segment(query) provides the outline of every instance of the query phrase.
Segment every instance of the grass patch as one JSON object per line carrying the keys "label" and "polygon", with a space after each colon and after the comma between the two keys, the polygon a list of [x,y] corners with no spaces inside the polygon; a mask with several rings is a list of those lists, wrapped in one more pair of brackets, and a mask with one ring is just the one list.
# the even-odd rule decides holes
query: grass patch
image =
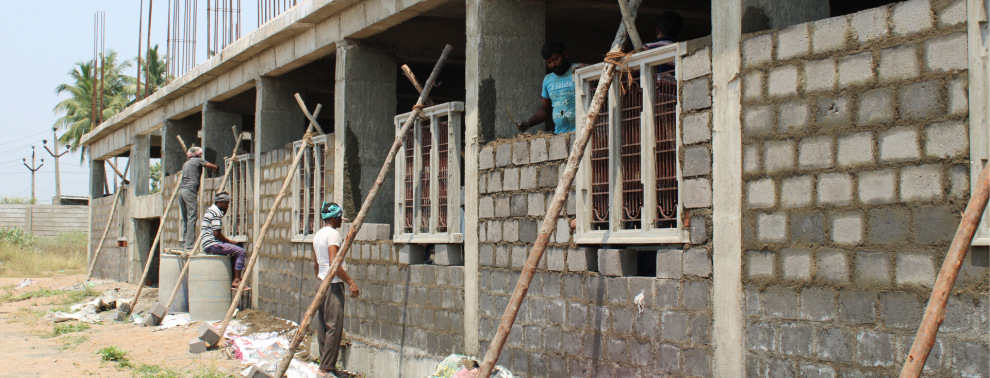
{"label": "grass patch", "polygon": [[[0,301],[0,303],[8,301],[19,301],[31,299],[44,298],[56,296],[61,296],[58,300],[53,302],[53,304],[62,305],[73,304],[77,304],[90,297],[95,297],[101,295],[101,293],[88,287],[84,290],[65,290],[45,288],[40,288],[32,291],[22,293],[15,296],[9,296],[4,300]],[[69,311],[68,307],[63,306],[57,308],[65,312]]]}
{"label": "grass patch", "polygon": [[54,325],[52,332],[47,336],[50,338],[59,336],[65,334],[75,332],[79,332],[90,329],[89,325],[85,323],[62,323]]}
{"label": "grass patch", "polygon": [[136,378],[181,378],[182,374],[170,369],[161,367],[156,365],[150,365],[142,364],[133,369],[132,376]]}
{"label": "grass patch", "polygon": [[26,307],[20,307],[16,313],[14,313],[11,322],[21,322],[28,323],[35,322],[42,318],[46,313],[46,311],[42,311]]}
{"label": "grass patch", "polygon": [[53,237],[38,237],[27,233],[17,227],[12,228],[2,227],[0,231],[0,260],[4,264],[0,271],[0,277],[49,277],[58,275],[75,274],[86,272],[86,234],[81,231],[63,233]]}
{"label": "grass patch", "polygon": [[58,340],[61,345],[57,348],[61,350],[66,350],[74,348],[79,345],[89,340],[87,336],[66,336]]}
{"label": "grass patch", "polygon": [[238,377],[233,375],[220,372],[216,366],[210,366],[203,369],[196,373],[192,378],[233,378]]}
{"label": "grass patch", "polygon": [[127,353],[124,349],[114,346],[109,346],[103,348],[95,353],[101,355],[101,361],[108,362],[116,362],[118,368],[130,368],[134,366],[127,357]]}

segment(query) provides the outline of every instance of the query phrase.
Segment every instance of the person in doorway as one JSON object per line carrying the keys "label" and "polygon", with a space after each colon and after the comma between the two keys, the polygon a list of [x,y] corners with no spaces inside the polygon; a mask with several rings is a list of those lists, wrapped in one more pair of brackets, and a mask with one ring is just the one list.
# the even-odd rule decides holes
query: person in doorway
{"label": "person in doorway", "polygon": [[679,36],[684,24],[683,18],[677,13],[673,11],[665,11],[659,18],[657,22],[657,39],[643,45],[647,49],[651,49],[675,43],[678,41],[677,37]]}
{"label": "person in doorway", "polygon": [[242,278],[242,274],[245,267],[245,261],[246,253],[244,249],[231,241],[222,234],[222,217],[228,209],[230,201],[230,197],[228,193],[222,192],[216,194],[214,198],[214,204],[205,211],[201,226],[201,242],[204,253],[215,255],[231,255],[235,256],[234,276],[231,287],[235,289],[240,287]]}
{"label": "person in doorway", "polygon": [[187,250],[193,249],[196,237],[197,204],[200,179],[203,167],[211,169],[215,172],[219,169],[217,166],[208,162],[201,157],[203,152],[201,148],[193,146],[189,149],[187,153],[188,160],[183,164],[182,170],[182,180],[180,184],[178,195],[180,199],[179,203],[180,207],[180,213],[182,220],[181,225],[183,229],[183,248]]}
{"label": "person in doorway", "polygon": [[[360,292],[358,287],[346,270],[346,264],[342,263],[335,273],[329,291],[324,299],[323,304],[319,307],[316,321],[317,333],[320,350],[320,374],[337,373],[336,367],[343,331],[344,306],[345,300],[343,283],[347,283],[351,297],[357,297]],[[342,243],[341,235],[338,231],[344,219],[342,209],[338,204],[323,202],[320,213],[324,226],[314,234],[313,245],[314,251],[312,262],[315,274],[320,280],[324,280],[328,276],[332,262],[336,257]]]}
{"label": "person in doorway", "polygon": [[547,65],[552,72],[546,75],[542,84],[541,102],[537,111],[528,119],[516,123],[516,127],[520,132],[524,132],[531,127],[544,122],[551,115],[555,126],[555,135],[575,131],[575,91],[572,76],[574,69],[587,66],[583,64],[572,64],[568,59],[565,45],[557,40],[550,40],[543,45],[541,53]]}

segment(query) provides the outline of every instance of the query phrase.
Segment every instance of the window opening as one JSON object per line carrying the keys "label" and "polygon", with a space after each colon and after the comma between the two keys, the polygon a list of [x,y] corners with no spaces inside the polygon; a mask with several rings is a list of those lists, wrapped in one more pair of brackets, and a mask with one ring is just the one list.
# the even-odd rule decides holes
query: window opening
{"label": "window opening", "polygon": [[330,175],[327,171],[328,159],[332,159],[332,148],[327,146],[327,140],[332,141],[332,136],[324,135],[312,138],[313,146],[304,145],[301,141],[295,143],[294,148],[305,148],[297,173],[295,190],[297,203],[295,209],[295,229],[295,236],[304,237],[312,235],[320,226],[317,215],[322,202],[327,199],[327,188]]}
{"label": "window opening", "polygon": [[403,205],[405,210],[404,219],[404,231],[408,233],[413,231],[414,223],[414,182],[413,178],[414,172],[414,168],[415,132],[409,132],[405,139],[405,170],[404,174],[405,194]]}
{"label": "window opening", "polygon": [[[592,128],[590,157],[592,169],[591,187],[592,199],[592,214],[591,225],[594,230],[607,230],[609,223],[609,179],[608,175],[609,151],[609,100],[607,94],[604,104]],[[589,98],[593,98],[597,89],[598,81],[596,80],[589,84],[592,89]]]}
{"label": "window opening", "polygon": [[430,169],[431,165],[432,135],[429,121],[421,123],[421,172],[420,177],[422,189],[420,199],[420,212],[421,216],[420,221],[421,232],[429,232],[430,225],[431,203],[431,173]]}
{"label": "window opening", "polygon": [[[655,142],[654,148],[655,158],[656,195],[657,208],[654,228],[677,228],[678,195],[676,139],[677,83],[673,70],[656,73],[656,100],[654,112]],[[665,68],[662,64],[658,70]]]}
{"label": "window opening", "polygon": [[449,177],[448,166],[448,144],[449,140],[448,133],[448,123],[444,117],[443,120],[438,122],[437,129],[437,151],[439,167],[438,174],[438,228],[439,232],[447,232],[448,216],[448,181]]}
{"label": "window opening", "polygon": [[644,197],[641,170],[642,163],[641,156],[641,116],[643,109],[643,98],[642,89],[639,84],[639,71],[633,71],[629,76],[623,75],[622,84],[626,92],[622,95],[620,132],[622,139],[620,151],[620,155],[622,170],[622,201],[623,206],[622,223],[624,229],[641,229],[641,217]]}

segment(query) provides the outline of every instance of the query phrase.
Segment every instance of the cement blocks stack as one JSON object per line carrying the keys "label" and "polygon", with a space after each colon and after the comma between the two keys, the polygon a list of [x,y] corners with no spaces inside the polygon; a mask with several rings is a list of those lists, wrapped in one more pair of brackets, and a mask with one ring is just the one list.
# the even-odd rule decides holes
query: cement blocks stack
{"label": "cement blocks stack", "polygon": [[158,302],[155,302],[147,312],[143,318],[142,324],[146,326],[155,326],[159,325],[167,313],[167,308],[166,310],[165,305]]}
{"label": "cement blocks stack", "polygon": [[221,340],[220,336],[213,327],[206,323],[202,323],[197,330],[199,337],[190,340],[189,345],[189,349],[190,353],[197,354],[205,352],[212,347],[216,347]]}
{"label": "cement blocks stack", "polygon": [[[747,286],[747,321],[748,375],[776,375],[782,372],[851,376],[866,371],[895,375],[912,341],[929,291],[966,202],[959,187],[968,188],[969,128],[964,104],[967,62],[965,29],[957,13],[964,1],[934,2],[915,0],[770,32],[743,40],[743,201],[743,281]],[[987,366],[970,359],[968,349],[987,350],[986,329],[970,321],[972,314],[957,312],[959,332],[943,331],[927,367],[929,374],[964,375]],[[987,279],[987,267],[968,264],[963,268],[972,278],[956,285],[961,302],[985,305],[987,295],[976,284]]]}

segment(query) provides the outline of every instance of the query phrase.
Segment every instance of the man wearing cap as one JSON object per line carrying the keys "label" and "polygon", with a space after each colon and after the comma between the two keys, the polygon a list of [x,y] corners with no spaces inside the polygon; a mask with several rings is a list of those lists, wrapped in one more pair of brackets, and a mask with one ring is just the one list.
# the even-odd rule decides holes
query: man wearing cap
{"label": "man wearing cap", "polygon": [[240,286],[246,253],[244,249],[233,243],[222,234],[222,218],[229,206],[230,198],[229,194],[225,192],[215,194],[214,204],[206,210],[201,226],[201,242],[204,253],[215,255],[234,255],[236,258],[234,270],[234,278],[232,284],[232,288],[237,288]]}
{"label": "man wearing cap", "polygon": [[196,227],[197,201],[201,175],[203,167],[211,169],[215,172],[219,169],[217,166],[208,162],[201,157],[203,152],[201,148],[193,146],[189,149],[187,153],[188,160],[183,164],[182,171],[182,179],[178,193],[180,200],[180,213],[182,218],[181,225],[183,228],[183,245],[184,249],[189,250],[194,247],[196,236],[195,231]]}
{"label": "man wearing cap", "polygon": [[[320,347],[320,374],[337,373],[336,366],[343,332],[344,304],[344,283],[348,284],[351,297],[358,297],[359,289],[355,282],[346,272],[346,264],[342,263],[334,276],[328,293],[318,311],[316,322],[318,339]],[[320,213],[323,220],[323,227],[314,235],[313,244],[314,249],[313,260],[314,272],[320,280],[325,280],[330,270],[330,266],[336,257],[342,243],[341,234],[337,231],[341,226],[344,219],[342,208],[335,203],[323,202]]]}

